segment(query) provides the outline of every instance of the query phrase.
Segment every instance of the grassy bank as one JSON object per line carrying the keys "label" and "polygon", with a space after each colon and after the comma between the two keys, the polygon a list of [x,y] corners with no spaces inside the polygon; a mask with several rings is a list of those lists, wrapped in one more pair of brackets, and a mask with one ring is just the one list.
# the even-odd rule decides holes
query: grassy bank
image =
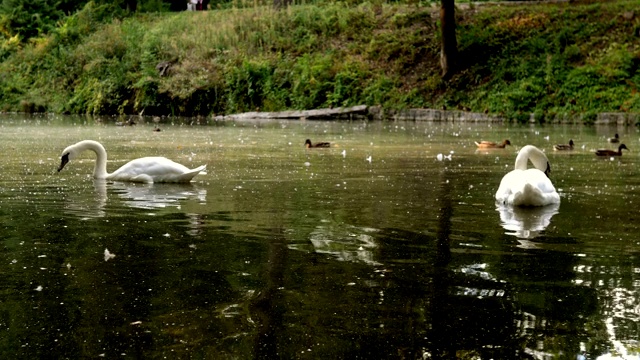
{"label": "grassy bank", "polygon": [[[563,114],[609,112],[640,112],[640,17],[635,0],[597,4],[543,4],[473,7],[457,10],[460,71],[448,83],[440,80],[437,8],[400,4],[360,4],[297,5],[281,12],[262,7],[195,12],[146,14],[102,24],[96,20],[99,8],[90,6],[61,24],[54,33],[17,50],[6,41],[0,53],[0,109],[7,111],[46,111],[62,113],[131,114],[143,112],[148,115],[208,115],[260,110],[306,109],[366,104],[398,109],[416,107],[459,109],[500,114],[515,120],[528,119],[531,112],[541,118]],[[162,62],[169,64],[162,76],[156,67]]]}

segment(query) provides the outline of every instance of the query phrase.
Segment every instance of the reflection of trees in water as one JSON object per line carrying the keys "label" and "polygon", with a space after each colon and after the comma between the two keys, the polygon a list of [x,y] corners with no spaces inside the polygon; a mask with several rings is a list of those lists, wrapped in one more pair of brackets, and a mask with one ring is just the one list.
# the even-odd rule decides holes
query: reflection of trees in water
{"label": "reflection of trees in water", "polygon": [[363,228],[349,225],[332,223],[328,222],[318,226],[309,236],[309,240],[313,247],[314,251],[320,254],[327,254],[340,261],[359,262],[371,265],[380,265],[374,259],[377,245],[374,239],[373,234],[378,230],[369,228]]}
{"label": "reflection of trees in water", "polygon": [[[328,220],[315,227],[309,235],[310,247],[289,245],[284,249],[277,240],[269,245],[269,259],[286,260],[286,266],[270,260],[263,274],[282,274],[265,281],[260,288],[263,295],[255,300],[252,313],[262,320],[256,336],[264,347],[255,349],[255,353],[270,354],[277,347],[279,355],[295,357],[303,351],[310,350],[316,358],[354,357],[455,358],[459,356],[480,356],[484,358],[519,358],[534,357],[557,345],[541,343],[540,339],[556,339],[555,333],[563,341],[573,341],[594,309],[594,294],[566,285],[572,278],[572,256],[567,253],[544,252],[527,253],[525,249],[516,249],[519,253],[484,250],[452,253],[450,242],[454,217],[452,193],[454,186],[445,172],[440,182],[438,224],[435,232],[418,233],[401,229],[368,229]],[[556,295],[567,297],[573,290],[579,294],[578,298],[557,300]],[[564,335],[567,324],[574,332]],[[282,284],[279,291],[272,290],[277,284]],[[427,214],[425,220],[433,218],[434,214]]]}
{"label": "reflection of trees in water", "polygon": [[[592,290],[570,285],[574,275],[573,267],[578,260],[568,252],[538,251],[523,249],[508,252],[485,250],[451,253],[452,217],[451,186],[444,175],[439,192],[440,207],[438,227],[435,235],[425,235],[397,229],[383,229],[373,237],[378,246],[375,261],[392,270],[388,273],[385,299],[390,299],[393,289],[402,289],[408,312],[394,315],[403,319],[407,326],[402,333],[409,341],[397,344],[407,358],[425,356],[436,358],[452,358],[468,356],[486,358],[538,358],[557,355],[570,348],[580,349],[577,341],[582,335],[590,336],[584,329],[597,310],[597,300]],[[556,212],[547,212],[546,222]],[[400,266],[409,263],[413,266]]]}
{"label": "reflection of trees in water", "polygon": [[[79,334],[103,328],[109,348],[124,352],[125,344],[142,353],[147,349],[171,349],[181,357],[196,352],[219,355],[233,354],[248,358],[279,356],[293,358],[306,354],[317,358],[394,357],[417,358],[428,355],[432,357],[538,358],[559,356],[561,350],[586,348],[592,355],[605,352],[612,334],[628,346],[637,335],[637,262],[632,253],[625,264],[610,264],[608,259],[575,257],[576,241],[543,234],[532,240],[537,248],[518,248],[512,235],[487,240],[481,248],[459,248],[450,238],[458,236],[451,197],[456,182],[447,183],[445,174],[439,189],[438,225],[436,231],[417,232],[391,228],[373,229],[338,222],[322,223],[309,232],[309,246],[299,249],[288,244],[283,231],[260,228],[261,238],[210,226],[218,214],[205,213],[188,220],[199,223],[197,239],[173,237],[158,243],[159,230],[150,225],[140,225],[135,217],[117,222],[127,227],[104,237],[123,246],[108,248],[118,255],[114,262],[91,264],[91,254],[72,263],[81,270],[83,278],[71,287],[71,292],[83,292],[89,309],[84,312]],[[163,212],[157,217],[172,235],[184,231],[185,214],[178,212]],[[86,228],[75,227],[60,234],[78,247],[77,233],[87,234]],[[98,335],[86,334],[87,341],[97,345]],[[289,219],[275,219],[273,224],[287,224]],[[425,214],[425,222],[436,217],[435,213]],[[234,215],[227,215],[221,223],[230,223]],[[155,231],[154,244],[146,238]],[[247,227],[247,222],[235,221],[239,227]],[[128,325],[141,319],[142,325]],[[269,211],[263,216],[275,218]],[[571,249],[562,250],[571,241]],[[60,314],[60,321],[70,314]],[[106,315],[110,320],[99,320]]]}
{"label": "reflection of trees in water", "polygon": [[[435,239],[429,239],[430,244],[436,243],[432,253],[433,264],[430,287],[427,291],[428,305],[425,309],[429,314],[427,322],[422,325],[427,327],[424,348],[429,357],[444,359],[453,359],[461,357],[502,358],[520,358],[520,345],[515,334],[515,321],[511,294],[507,284],[496,280],[486,269],[481,260],[470,264],[458,264],[458,257],[452,259],[451,248],[451,241],[453,209],[451,187],[447,171],[442,170],[438,197],[439,201],[438,225]],[[457,266],[463,271],[451,271]]]}
{"label": "reflection of trees in water", "polygon": [[573,269],[576,276],[572,281],[580,287],[596,293],[599,307],[599,316],[591,320],[591,326],[598,331],[597,335],[585,340],[584,348],[593,355],[603,354],[611,352],[626,356],[628,352],[638,356],[638,339],[640,339],[640,275],[640,264],[637,257],[631,252],[621,263],[619,256],[614,259],[606,256],[588,260],[586,259],[574,265]]}
{"label": "reflection of trees in water", "polygon": [[[579,244],[574,237],[545,236],[544,231],[550,224],[551,218],[558,213],[559,205],[536,208],[518,208],[498,206],[496,210],[500,213],[501,225],[519,240],[518,248],[526,250],[519,262],[502,262],[500,278],[507,279],[514,284],[528,284],[517,288],[522,318],[518,323],[528,353],[537,356],[555,356],[571,348],[577,353],[583,353],[593,357],[612,351],[624,355],[631,349],[637,348],[638,326],[640,319],[637,315],[639,309],[637,281],[633,280],[640,267],[631,265],[625,267],[618,264],[609,265],[605,256],[593,261],[573,254]],[[567,244],[572,246],[570,251],[562,251]],[[554,335],[563,329],[567,334]]]}
{"label": "reflection of trees in water", "polygon": [[257,323],[257,332],[254,347],[254,359],[273,359],[278,358],[279,351],[278,350],[279,336],[283,331],[283,313],[285,309],[280,292],[281,287],[284,285],[284,272],[287,259],[287,253],[286,240],[281,236],[275,236],[267,243],[267,262],[264,270],[262,276],[264,280],[264,284],[253,299],[249,301],[250,314],[255,316]]}

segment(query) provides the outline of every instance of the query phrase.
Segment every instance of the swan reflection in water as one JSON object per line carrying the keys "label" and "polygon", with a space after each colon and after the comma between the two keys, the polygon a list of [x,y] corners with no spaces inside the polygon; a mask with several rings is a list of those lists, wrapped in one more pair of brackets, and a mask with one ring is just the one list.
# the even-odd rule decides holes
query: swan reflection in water
{"label": "swan reflection in water", "polygon": [[80,217],[81,220],[88,220],[94,218],[99,218],[107,216],[105,209],[107,202],[107,196],[106,185],[97,185],[96,182],[106,183],[106,180],[94,180],[94,184],[95,192],[92,194],[88,194],[84,187],[79,189],[70,188],[65,197],[65,206],[64,204],[65,213]]}
{"label": "swan reflection in water", "polygon": [[[76,202],[71,199],[66,206],[68,212],[85,220],[107,216],[106,206],[110,195],[114,194],[123,199],[122,203],[127,207],[148,210],[159,210],[183,212],[189,219],[190,226],[189,234],[198,235],[203,222],[199,213],[194,207],[206,203],[207,190],[199,188],[192,184],[144,184],[117,182],[109,182],[105,180],[97,179],[93,181],[94,189],[93,199],[87,201],[85,196],[78,198]],[[113,211],[117,211],[115,207]]]}
{"label": "swan reflection in water", "polygon": [[[205,203],[207,191],[203,189],[199,189],[190,183],[186,184],[139,184],[119,182],[109,184],[109,189],[111,189],[121,198],[125,199],[124,204],[130,207],[145,209],[160,209],[170,207],[181,209],[183,202],[189,200],[195,200],[199,203]],[[106,185],[103,181],[104,191],[106,196]]]}
{"label": "swan reflection in water", "polygon": [[[560,203],[539,207],[521,207],[496,204],[496,209],[500,215],[501,226],[507,231],[506,234],[515,236],[522,240],[532,239],[539,236],[549,225],[553,216],[558,213]],[[533,247],[528,241],[520,241],[522,247]]]}
{"label": "swan reflection in water", "polygon": [[158,183],[148,184],[139,184],[119,182],[114,182],[110,187],[119,197],[124,199],[123,203],[128,207],[151,210],[158,210],[162,209],[173,208],[185,213],[188,219],[188,225],[189,229],[187,233],[192,236],[196,236],[201,233],[204,222],[200,211],[192,211],[193,207],[189,205],[195,203],[198,205],[206,203],[207,190],[201,189],[190,183],[176,184],[162,184]]}

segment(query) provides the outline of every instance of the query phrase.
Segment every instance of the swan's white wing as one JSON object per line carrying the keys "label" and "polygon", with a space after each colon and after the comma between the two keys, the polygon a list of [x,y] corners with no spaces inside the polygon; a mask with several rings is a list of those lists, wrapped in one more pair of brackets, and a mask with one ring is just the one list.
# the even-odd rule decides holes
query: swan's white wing
{"label": "swan's white wing", "polygon": [[130,161],[118,169],[107,177],[109,180],[120,181],[151,182],[188,182],[196,175],[200,173],[206,166],[201,166],[195,169],[190,169],[185,166],[163,157],[145,157]]}
{"label": "swan's white wing", "polygon": [[526,170],[513,170],[504,176],[496,193],[496,201],[502,204],[520,206],[542,206],[552,204],[559,203],[560,199],[558,193],[548,177],[542,171],[535,169],[528,169]]}
{"label": "swan's white wing", "polygon": [[201,166],[194,169],[189,169],[185,172],[181,174],[161,174],[154,176],[154,182],[158,183],[162,182],[179,183],[187,183],[191,181],[193,177],[199,174],[207,174],[203,171],[206,169],[206,165]]}

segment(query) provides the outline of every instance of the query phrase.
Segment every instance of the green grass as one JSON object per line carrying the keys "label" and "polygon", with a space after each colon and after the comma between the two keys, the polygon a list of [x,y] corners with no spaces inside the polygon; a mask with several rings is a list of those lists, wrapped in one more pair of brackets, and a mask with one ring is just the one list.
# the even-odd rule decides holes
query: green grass
{"label": "green grass", "polygon": [[[20,48],[8,38],[0,49],[0,109],[7,111],[48,111],[62,113],[120,114],[135,113],[177,115],[206,115],[261,110],[305,109],[366,104],[398,109],[416,107],[455,108],[500,114],[517,121],[527,119],[532,112],[540,119],[566,114],[594,114],[600,112],[640,112],[640,18],[637,13],[631,20],[622,15],[636,8],[635,0],[596,4],[538,4],[511,6],[479,6],[457,10],[460,70],[448,83],[440,80],[437,8],[416,4],[384,3],[297,5],[281,11],[259,6],[199,12],[144,14],[103,24],[95,19],[99,8],[89,6],[63,23],[52,34]],[[160,76],[155,66],[164,60],[173,63],[166,76]]]}

